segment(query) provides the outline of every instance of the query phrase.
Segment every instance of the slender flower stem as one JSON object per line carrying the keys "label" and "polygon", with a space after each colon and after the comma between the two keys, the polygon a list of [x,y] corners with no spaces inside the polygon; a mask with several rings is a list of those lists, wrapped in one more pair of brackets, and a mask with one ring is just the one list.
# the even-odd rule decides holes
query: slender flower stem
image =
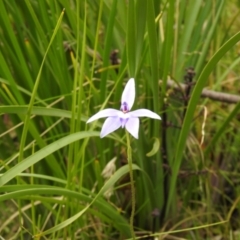
{"label": "slender flower stem", "polygon": [[127,145],[127,153],[129,168],[130,179],[131,187],[132,207],[130,219],[130,224],[132,236],[132,239],[135,239],[134,227],[134,223],[135,207],[136,202],[135,197],[135,192],[133,176],[132,163],[132,153],[130,141],[130,136],[128,132],[129,131],[126,131]]}

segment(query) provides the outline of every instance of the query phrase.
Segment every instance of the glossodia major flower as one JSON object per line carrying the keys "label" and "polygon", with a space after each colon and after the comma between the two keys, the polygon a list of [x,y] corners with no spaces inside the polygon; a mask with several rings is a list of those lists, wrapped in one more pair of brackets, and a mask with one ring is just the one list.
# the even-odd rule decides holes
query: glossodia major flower
{"label": "glossodia major flower", "polygon": [[102,138],[121,127],[123,128],[125,127],[130,134],[138,140],[139,124],[139,117],[147,117],[155,119],[161,120],[159,115],[147,109],[139,109],[134,111],[130,111],[134,103],[135,97],[135,82],[132,77],[127,83],[121,97],[121,106],[120,110],[112,109],[105,109],[100,111],[87,120],[87,124],[98,119],[107,117],[103,125],[101,130],[100,137]]}

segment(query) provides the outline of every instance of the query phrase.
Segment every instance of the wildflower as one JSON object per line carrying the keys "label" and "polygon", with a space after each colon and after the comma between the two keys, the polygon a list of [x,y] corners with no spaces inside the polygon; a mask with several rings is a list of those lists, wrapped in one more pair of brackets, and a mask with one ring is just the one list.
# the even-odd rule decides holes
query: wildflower
{"label": "wildflower", "polygon": [[121,97],[121,106],[120,111],[115,109],[105,109],[100,111],[88,119],[87,123],[94,121],[100,118],[108,117],[103,124],[100,136],[102,138],[121,127],[123,128],[125,127],[130,134],[138,140],[139,122],[139,117],[147,117],[161,120],[159,115],[147,109],[140,109],[130,112],[131,109],[134,103],[135,97],[135,82],[132,77],[127,83]]}

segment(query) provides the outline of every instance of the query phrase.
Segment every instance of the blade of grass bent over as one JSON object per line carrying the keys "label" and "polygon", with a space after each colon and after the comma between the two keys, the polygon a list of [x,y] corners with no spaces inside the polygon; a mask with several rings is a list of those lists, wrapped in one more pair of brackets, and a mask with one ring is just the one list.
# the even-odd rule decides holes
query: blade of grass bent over
{"label": "blade of grass bent over", "polygon": [[85,132],[80,132],[69,135],[58,140],[50,144],[38,151],[33,154],[17,164],[6,172],[0,177],[0,187],[2,186],[33,165],[46,157],[54,152],[67,145],[80,139],[88,138],[90,137],[99,136],[99,132],[92,131],[89,131]]}
{"label": "blade of grass bent over", "polygon": [[[52,228],[51,228],[44,232],[38,234],[34,237],[38,237],[59,231],[59,230],[68,226],[75,221],[85,213],[93,204],[102,194],[112,186],[124,175],[129,172],[129,167],[127,164],[116,171],[112,176],[104,185],[98,193],[93,199],[89,205],[88,205],[82,210],[73,216],[57,225]],[[133,164],[132,167],[133,170],[140,170],[140,169],[137,165]],[[125,229],[129,231],[125,232],[126,236],[131,236],[130,229]]]}
{"label": "blade of grass bent over", "polygon": [[[92,199],[92,193],[85,189],[83,194],[77,191],[69,190],[64,188],[45,185],[39,184],[41,185],[35,184],[30,186],[28,185],[23,185],[19,189],[19,185],[12,185],[1,188],[1,193],[8,192],[0,195],[0,202],[5,201],[11,199],[25,199],[27,200],[31,199],[35,200],[41,200],[38,202],[47,201],[56,203],[60,203],[67,204],[62,198],[62,196],[71,198],[76,200],[74,201],[79,201],[81,208],[85,207],[87,203],[90,203]],[[112,205],[108,204],[105,199],[100,198],[95,201],[90,213],[93,214],[96,210],[98,213],[101,208],[101,214],[105,215],[109,219],[105,222],[113,223],[114,227],[122,233],[129,232],[129,229],[127,221],[123,215],[119,214],[119,211],[115,209]],[[123,169],[117,174],[117,178],[121,177],[125,170]],[[50,236],[46,239],[60,239]],[[0,233],[3,228],[3,226],[0,226]],[[36,231],[40,232],[39,235],[41,234],[41,229]],[[40,194],[43,198],[38,198]],[[14,221],[13,217],[10,221]],[[8,225],[5,221],[4,224]],[[55,196],[61,196],[60,198]]]}

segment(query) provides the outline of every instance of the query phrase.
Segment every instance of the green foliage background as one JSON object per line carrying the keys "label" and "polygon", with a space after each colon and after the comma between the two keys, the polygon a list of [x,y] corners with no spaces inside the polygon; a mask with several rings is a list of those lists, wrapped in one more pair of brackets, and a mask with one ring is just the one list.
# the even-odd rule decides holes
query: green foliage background
{"label": "green foliage background", "polygon": [[[181,0],[53,0],[49,1],[21,0],[0,0],[0,201],[0,237],[4,239],[63,239],[132,239],[129,222],[131,207],[131,191],[128,172],[126,138],[123,130],[119,130],[102,139],[98,138],[103,120],[86,125],[87,119],[101,109],[108,107],[119,109],[122,90],[129,77],[135,77],[137,96],[133,107],[151,109],[162,117],[162,122],[142,118],[138,140],[132,139],[134,182],[136,190],[136,210],[133,227],[137,238],[171,239],[175,236],[184,239],[212,239],[219,236],[236,240],[240,224],[239,211],[239,140],[239,103],[229,104],[200,98],[203,88],[235,94],[239,94],[239,20],[240,6],[238,1],[214,0],[199,0],[195,1]],[[170,78],[177,83],[187,82],[192,94],[180,90],[176,92],[166,85]],[[106,180],[101,173],[112,159],[112,167],[117,167]],[[192,79],[189,71],[193,71],[197,74]]]}

